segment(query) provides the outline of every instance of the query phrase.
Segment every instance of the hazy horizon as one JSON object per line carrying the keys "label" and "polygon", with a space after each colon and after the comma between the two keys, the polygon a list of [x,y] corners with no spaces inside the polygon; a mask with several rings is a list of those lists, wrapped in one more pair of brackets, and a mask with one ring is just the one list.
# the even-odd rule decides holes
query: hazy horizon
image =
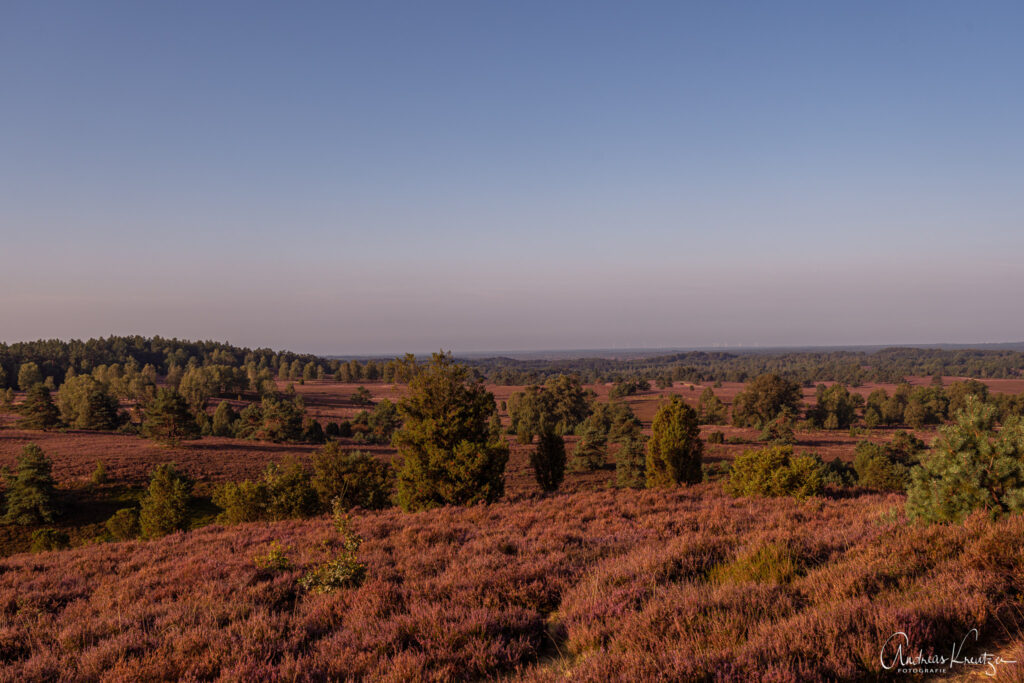
{"label": "hazy horizon", "polygon": [[9,5],[0,28],[0,81],[6,100],[0,116],[0,218],[5,258],[0,273],[0,339],[7,341],[137,334],[203,339],[329,355],[386,355],[443,348],[465,353],[578,349],[725,348],[1003,343],[1022,341],[1024,137],[1021,132],[1024,8],[1017,3],[742,4],[469,3],[354,5],[57,3]]}

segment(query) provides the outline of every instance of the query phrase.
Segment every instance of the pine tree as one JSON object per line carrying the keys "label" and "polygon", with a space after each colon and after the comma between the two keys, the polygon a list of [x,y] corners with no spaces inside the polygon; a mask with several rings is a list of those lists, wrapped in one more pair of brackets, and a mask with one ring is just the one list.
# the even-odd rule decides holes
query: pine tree
{"label": "pine tree", "polygon": [[39,383],[31,387],[28,391],[25,399],[20,406],[21,419],[17,423],[18,427],[25,429],[47,430],[59,426],[60,422],[58,410],[52,399],[50,392],[43,384]]}
{"label": "pine tree", "polygon": [[8,480],[7,493],[7,507],[3,522],[8,524],[29,525],[51,523],[57,514],[55,502],[55,485],[52,475],[52,463],[38,445],[30,443],[24,447],[17,461],[15,475]]}
{"label": "pine tree", "polygon": [[436,353],[431,363],[409,381],[409,394],[398,404],[405,423],[395,434],[394,442],[403,461],[397,475],[398,485],[397,501],[404,510],[419,510],[447,504],[465,505],[498,500],[504,493],[504,472],[508,457],[508,445],[490,428],[490,418],[497,411],[493,395],[485,389],[482,380],[454,362],[449,354]]}
{"label": "pine tree", "polygon": [[170,445],[176,445],[182,440],[198,438],[200,434],[200,430],[184,398],[176,391],[164,388],[159,390],[146,412],[143,428],[144,435],[156,441]]}
{"label": "pine tree", "polygon": [[921,459],[921,464],[911,470],[911,483],[908,489],[907,511],[909,517],[934,522],[960,522],[974,510],[985,510],[992,516],[1024,511],[1024,420],[1017,416],[1009,417],[997,433],[994,428],[995,408],[970,395],[965,402],[965,409],[957,415],[956,423],[943,428],[933,450]]}
{"label": "pine tree", "polygon": [[153,471],[147,493],[142,503],[139,520],[143,538],[152,538],[168,534],[177,530],[186,529],[188,525],[188,506],[192,486],[192,482],[177,471],[173,464],[166,463],[160,465]]}
{"label": "pine tree", "polygon": [[679,396],[675,395],[656,412],[652,427],[653,434],[648,446],[646,469],[646,483],[649,488],[673,486],[683,483],[699,483],[702,479],[702,455],[703,445],[699,437],[698,417],[696,411],[685,403]]}

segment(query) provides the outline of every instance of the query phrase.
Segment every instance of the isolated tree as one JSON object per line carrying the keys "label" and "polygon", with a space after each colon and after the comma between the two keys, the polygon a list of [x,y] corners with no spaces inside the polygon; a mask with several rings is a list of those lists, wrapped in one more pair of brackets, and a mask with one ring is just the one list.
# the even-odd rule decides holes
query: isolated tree
{"label": "isolated tree", "polygon": [[143,538],[153,538],[188,528],[188,507],[192,486],[191,480],[178,472],[173,464],[166,463],[157,466],[152,473],[147,492],[142,502],[139,518]]}
{"label": "isolated tree", "polygon": [[701,424],[716,425],[725,424],[726,420],[726,409],[725,405],[715,394],[711,387],[706,387],[699,398],[698,409]]}
{"label": "isolated tree", "polygon": [[546,429],[541,432],[536,449],[530,455],[530,463],[533,469],[538,484],[543,491],[552,492],[558,489],[563,480],[566,463],[566,456],[564,438],[552,429]]}
{"label": "isolated tree", "polygon": [[19,368],[18,377],[18,386],[23,391],[27,391],[37,384],[43,383],[43,375],[38,365],[34,362],[29,361],[21,364]]}
{"label": "isolated tree", "polygon": [[648,443],[646,470],[646,480],[648,488],[673,486],[685,483],[699,483],[702,479],[702,457],[703,445],[700,439],[697,413],[677,395],[673,395],[668,402],[662,405],[656,413],[652,427],[652,437]]}
{"label": "isolated tree", "polygon": [[736,397],[733,409],[733,425],[741,427],[752,427],[761,428],[776,417],[781,412],[787,408],[794,413],[798,411],[801,398],[801,387],[797,384],[773,374],[762,374],[756,378],[741,392]]}
{"label": "isolated tree", "polygon": [[911,471],[911,483],[908,489],[907,511],[909,517],[934,522],[960,522],[974,510],[984,510],[993,516],[1024,510],[1024,420],[1017,416],[1009,417],[997,433],[994,428],[995,407],[984,403],[976,396],[966,397],[964,410],[957,415],[955,423],[940,429],[940,436],[931,452],[922,457],[920,465]]}
{"label": "isolated tree", "polygon": [[57,395],[57,402],[63,421],[70,427],[75,429],[104,430],[116,429],[122,422],[118,402],[107,390],[105,386],[88,375],[79,375],[64,381]]}
{"label": "isolated tree", "polygon": [[353,404],[359,406],[372,406],[373,402],[371,392],[363,386],[360,386],[351,394],[350,399]]}
{"label": "isolated tree", "polygon": [[496,413],[494,397],[469,370],[455,363],[449,354],[437,353],[430,364],[411,378],[408,395],[398,404],[405,423],[394,435],[394,443],[402,459],[398,475],[398,503],[406,510],[419,510],[447,504],[465,505],[480,502],[493,502],[500,498],[504,490],[504,472],[508,457],[508,445],[490,426],[490,417]]}
{"label": "isolated tree", "polygon": [[55,485],[52,475],[52,463],[37,444],[31,443],[23,447],[17,461],[14,475],[8,479],[4,520],[6,524],[31,525],[51,523],[58,512],[55,501]]}
{"label": "isolated tree", "polygon": [[175,445],[183,440],[199,438],[200,430],[184,398],[177,392],[171,389],[161,388],[155,398],[146,411],[142,430],[144,435],[156,441],[170,445]]}
{"label": "isolated tree", "polygon": [[21,417],[17,423],[18,427],[25,429],[45,430],[54,428],[60,425],[59,412],[53,401],[49,390],[42,383],[37,383],[28,390],[25,399],[19,407]]}

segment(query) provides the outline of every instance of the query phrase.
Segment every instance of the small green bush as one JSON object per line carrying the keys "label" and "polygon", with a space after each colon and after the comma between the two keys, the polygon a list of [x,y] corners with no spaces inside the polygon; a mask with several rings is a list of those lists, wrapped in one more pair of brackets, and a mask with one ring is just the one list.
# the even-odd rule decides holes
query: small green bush
{"label": "small green bush", "polygon": [[725,436],[724,432],[720,431],[713,431],[708,433],[706,440],[707,444],[725,444]]}
{"label": "small green bush", "polygon": [[111,538],[116,541],[130,540],[138,537],[140,533],[139,514],[135,509],[129,508],[125,508],[117,511],[106,521],[105,526],[107,532]]}
{"label": "small green bush", "polygon": [[254,564],[259,571],[265,573],[278,573],[292,569],[293,564],[287,555],[292,549],[290,546],[283,546],[277,541],[273,541],[266,553],[254,556]]}
{"label": "small green bush", "polygon": [[359,507],[370,509],[380,509],[390,505],[394,486],[394,472],[390,463],[358,450],[346,451],[336,442],[332,442],[317,451],[312,457],[313,469],[312,484],[319,497],[323,510],[338,501],[346,508]]}
{"label": "small green bush", "polygon": [[99,486],[105,484],[108,480],[107,471],[105,465],[102,461],[98,461],[94,470],[91,476],[91,481],[93,485]]}
{"label": "small green bush", "polygon": [[358,560],[358,552],[363,539],[352,530],[349,518],[337,507],[334,514],[335,528],[342,535],[343,549],[336,557],[314,566],[300,578],[299,585],[305,590],[312,593],[327,593],[343,588],[357,586],[364,580],[366,573],[366,565]]}
{"label": "small green bush", "polygon": [[31,552],[40,552],[67,549],[70,545],[70,540],[67,533],[50,528],[44,528],[35,530],[31,537]]}
{"label": "small green bush", "polygon": [[823,488],[827,468],[817,455],[794,455],[792,446],[786,445],[747,451],[733,462],[729,479],[725,487],[727,492],[735,496],[790,496],[800,499],[820,494]]}
{"label": "small green bush", "polygon": [[727,477],[731,471],[731,467],[729,463],[725,461],[717,461],[719,462],[707,463],[702,466],[702,474],[704,482],[718,481]]}

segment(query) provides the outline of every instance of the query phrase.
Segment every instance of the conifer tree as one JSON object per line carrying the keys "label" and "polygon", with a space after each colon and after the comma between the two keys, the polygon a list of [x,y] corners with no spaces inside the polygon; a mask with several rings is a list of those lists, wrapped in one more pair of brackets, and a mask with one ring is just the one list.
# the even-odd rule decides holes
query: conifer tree
{"label": "conifer tree", "polygon": [[653,434],[648,444],[646,468],[646,480],[648,488],[673,486],[683,483],[699,483],[702,479],[702,455],[703,445],[699,437],[698,417],[696,411],[685,403],[679,396],[675,395],[656,412],[652,427]]}
{"label": "conifer tree", "polygon": [[504,493],[504,472],[508,457],[508,445],[490,426],[491,416],[497,412],[493,395],[486,390],[481,379],[453,361],[450,354],[436,353],[431,363],[410,379],[408,395],[399,402],[399,409],[405,424],[394,434],[394,442],[403,460],[397,475],[397,501],[404,510],[419,510],[447,504],[465,505],[498,500]]}
{"label": "conifer tree", "polygon": [[30,525],[51,523],[57,514],[55,502],[55,485],[52,475],[52,463],[37,444],[30,443],[24,447],[17,461],[15,473],[8,482],[6,508],[4,522],[8,524]]}
{"label": "conifer tree", "polygon": [[159,390],[154,400],[147,409],[143,426],[144,435],[156,441],[170,445],[177,445],[181,440],[194,439],[200,437],[200,430],[184,398],[176,391],[164,388]]}
{"label": "conifer tree", "polygon": [[50,392],[43,384],[37,383],[28,390],[26,397],[20,406],[21,419],[17,423],[18,427],[25,429],[47,430],[59,426],[60,422],[58,410],[52,399]]}

